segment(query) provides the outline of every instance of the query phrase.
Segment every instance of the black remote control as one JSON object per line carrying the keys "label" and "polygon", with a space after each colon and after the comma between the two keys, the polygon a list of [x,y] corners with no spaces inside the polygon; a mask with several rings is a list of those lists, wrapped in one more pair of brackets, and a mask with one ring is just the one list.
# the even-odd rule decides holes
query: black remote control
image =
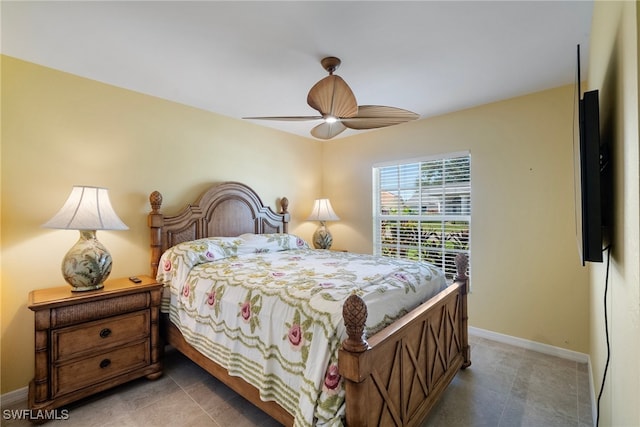
{"label": "black remote control", "polygon": [[137,284],[142,282],[142,280],[140,278],[133,276],[128,278],[132,282]]}

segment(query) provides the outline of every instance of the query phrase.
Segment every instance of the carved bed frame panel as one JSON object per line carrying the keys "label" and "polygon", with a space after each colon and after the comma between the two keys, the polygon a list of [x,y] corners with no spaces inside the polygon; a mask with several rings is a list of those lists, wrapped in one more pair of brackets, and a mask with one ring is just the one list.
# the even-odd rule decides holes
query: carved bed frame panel
{"label": "carved bed frame panel", "polygon": [[[460,368],[466,368],[471,364],[467,327],[467,295],[468,291],[467,260],[466,256],[457,256],[456,261],[458,273],[453,284],[394,323],[366,340],[363,334],[367,311],[365,301],[354,295],[350,296],[342,309],[348,336],[340,350],[338,366],[344,381],[346,396],[346,422],[348,426],[417,426],[421,423]],[[150,195],[151,211],[148,217],[151,241],[151,273],[155,278],[161,254],[171,246],[186,241],[215,236],[235,236],[245,233],[287,233],[289,219],[287,198],[280,199],[281,212],[277,213],[266,207],[252,189],[241,183],[225,182],[211,187],[194,204],[190,204],[175,216],[165,216],[160,211],[162,196],[157,190]],[[204,369],[281,423],[287,426],[293,425],[293,416],[274,402],[265,402],[260,399],[258,390],[240,378],[228,375],[226,370],[197,351],[186,342],[178,329],[163,314],[161,329],[166,342],[180,351]]]}

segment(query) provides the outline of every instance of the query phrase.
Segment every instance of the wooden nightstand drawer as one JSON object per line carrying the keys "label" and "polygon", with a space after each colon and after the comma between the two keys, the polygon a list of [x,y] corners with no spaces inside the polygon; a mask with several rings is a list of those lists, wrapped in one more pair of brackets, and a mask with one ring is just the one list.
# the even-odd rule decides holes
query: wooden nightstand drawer
{"label": "wooden nightstand drawer", "polygon": [[52,398],[70,392],[74,392],[86,386],[93,385],[126,372],[147,366],[150,362],[150,343],[148,339],[128,346],[116,349],[84,359],[54,367],[52,374]]}
{"label": "wooden nightstand drawer", "polygon": [[84,322],[133,311],[148,308],[151,304],[149,293],[139,293],[125,296],[116,296],[111,298],[79,304],[61,307],[51,310],[51,327],[61,327],[81,322]]}
{"label": "wooden nightstand drawer", "polygon": [[69,357],[77,357],[87,353],[95,352],[113,346],[148,337],[150,332],[150,314],[149,309],[128,314],[114,317],[103,320],[53,330],[51,339],[53,363]]}
{"label": "wooden nightstand drawer", "polygon": [[34,378],[29,385],[28,405],[30,410],[51,410],[140,377],[156,379],[162,375],[162,343],[159,336],[159,307],[161,298],[162,286],[149,276],[139,276],[141,282],[135,283],[126,277],[107,281],[102,289],[83,292],[73,292],[69,286],[35,290],[29,293],[29,308],[34,312],[35,322],[34,350],[35,362]]}

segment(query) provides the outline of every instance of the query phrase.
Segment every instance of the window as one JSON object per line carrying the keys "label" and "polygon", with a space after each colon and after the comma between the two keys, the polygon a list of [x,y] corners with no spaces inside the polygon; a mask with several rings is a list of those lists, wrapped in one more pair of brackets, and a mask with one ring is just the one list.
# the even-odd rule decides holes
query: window
{"label": "window", "polygon": [[469,256],[471,199],[470,155],[466,153],[456,153],[440,157],[379,165],[373,167],[374,195],[374,254],[385,256],[428,261],[443,269],[450,280],[456,273],[454,258],[459,253],[465,253]]}

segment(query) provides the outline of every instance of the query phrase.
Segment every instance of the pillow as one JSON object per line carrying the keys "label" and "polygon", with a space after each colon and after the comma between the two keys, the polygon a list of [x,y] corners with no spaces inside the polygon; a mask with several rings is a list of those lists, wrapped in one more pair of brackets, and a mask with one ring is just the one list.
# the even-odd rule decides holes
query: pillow
{"label": "pillow", "polygon": [[170,288],[173,293],[178,294],[182,285],[186,280],[191,269],[197,265],[233,256],[258,253],[273,252],[294,249],[309,248],[308,244],[302,239],[294,235],[281,233],[275,234],[252,234],[248,233],[237,237],[219,237],[205,238],[181,243],[170,248],[162,254],[158,268],[157,280]]}
{"label": "pillow", "polygon": [[291,234],[278,233],[274,234],[256,234],[247,233],[238,237],[242,240],[238,254],[274,252],[293,249],[300,249],[309,247],[305,241],[299,237]]}
{"label": "pillow", "polygon": [[172,247],[165,251],[161,257],[158,268],[156,279],[165,285],[170,287],[172,292],[179,293],[179,287],[183,284],[192,268],[197,265],[219,259],[223,259],[237,254],[237,251],[242,241],[236,237],[217,237],[215,238],[205,238],[181,243]]}

